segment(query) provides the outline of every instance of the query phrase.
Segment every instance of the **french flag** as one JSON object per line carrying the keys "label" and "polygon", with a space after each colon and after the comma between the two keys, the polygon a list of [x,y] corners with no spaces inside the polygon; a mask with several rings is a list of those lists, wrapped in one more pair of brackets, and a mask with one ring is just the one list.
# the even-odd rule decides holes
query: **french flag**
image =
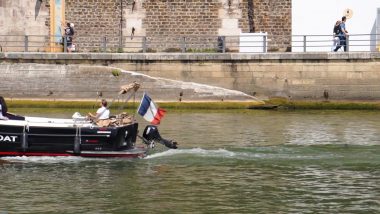
{"label": "french flag", "polygon": [[149,122],[154,125],[158,125],[160,122],[160,121],[166,112],[164,109],[158,108],[151,98],[145,93],[144,94],[139,107],[138,110],[138,114],[139,114],[144,117],[143,118]]}

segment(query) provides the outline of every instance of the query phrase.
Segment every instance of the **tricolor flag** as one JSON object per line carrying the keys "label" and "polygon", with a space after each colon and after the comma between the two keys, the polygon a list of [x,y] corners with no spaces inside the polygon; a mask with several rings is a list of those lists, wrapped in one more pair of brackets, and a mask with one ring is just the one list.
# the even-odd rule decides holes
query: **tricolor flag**
{"label": "tricolor flag", "polygon": [[164,115],[166,112],[165,110],[157,107],[156,105],[149,96],[145,93],[144,94],[139,107],[138,110],[138,114],[140,114],[146,120],[152,124],[155,125],[159,124],[161,119]]}

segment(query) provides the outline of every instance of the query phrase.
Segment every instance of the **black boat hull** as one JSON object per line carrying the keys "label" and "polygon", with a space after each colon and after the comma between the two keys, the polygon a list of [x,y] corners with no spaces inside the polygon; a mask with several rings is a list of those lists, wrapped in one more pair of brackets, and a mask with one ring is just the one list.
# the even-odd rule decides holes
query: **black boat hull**
{"label": "black boat hull", "polygon": [[138,129],[138,123],[134,123],[129,125],[117,127],[63,127],[29,126],[0,124],[0,156],[72,156],[95,157],[128,157],[133,158],[145,156],[146,150],[144,147],[139,148],[135,146]]}

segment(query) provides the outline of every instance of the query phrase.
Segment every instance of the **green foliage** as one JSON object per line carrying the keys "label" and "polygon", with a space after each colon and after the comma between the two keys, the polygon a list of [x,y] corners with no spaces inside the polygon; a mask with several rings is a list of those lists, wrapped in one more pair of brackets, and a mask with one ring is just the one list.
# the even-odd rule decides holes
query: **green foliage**
{"label": "green foliage", "polygon": [[120,76],[121,72],[119,69],[113,69],[112,71],[112,75],[116,77]]}
{"label": "green foliage", "polygon": [[88,51],[91,53],[98,53],[102,52],[102,49],[100,48],[93,48]]}
{"label": "green foliage", "polygon": [[[146,53],[155,53],[158,51],[156,50],[151,48],[147,48],[146,51]],[[144,50],[141,50],[137,52],[141,53],[144,52],[142,51]]]}
{"label": "green foliage", "polygon": [[164,52],[182,52],[182,49],[180,48],[168,48],[164,50],[162,51]]}
{"label": "green foliage", "polygon": [[193,53],[216,53],[218,52],[217,49],[212,48],[200,49],[194,49],[188,48],[190,49],[186,49],[186,52]]}
{"label": "green foliage", "polygon": [[239,109],[246,109],[250,106],[260,104],[257,102],[161,102],[163,103],[159,103],[160,107],[167,109],[178,109],[185,110],[194,109],[215,110],[220,109],[218,110]]}

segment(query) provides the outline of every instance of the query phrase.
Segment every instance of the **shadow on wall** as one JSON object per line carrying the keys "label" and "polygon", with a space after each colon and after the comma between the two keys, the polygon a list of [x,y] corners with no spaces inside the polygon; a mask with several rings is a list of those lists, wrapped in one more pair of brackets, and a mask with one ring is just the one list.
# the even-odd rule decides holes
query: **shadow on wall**
{"label": "shadow on wall", "polygon": [[36,0],[35,9],[35,21],[37,17],[38,17],[40,9],[42,4],[42,0]]}
{"label": "shadow on wall", "polygon": [[371,30],[370,41],[370,50],[372,51],[376,51],[377,49],[378,48],[376,42],[377,44],[377,38],[375,37],[377,37],[376,33],[377,29],[376,31],[377,26],[376,25],[376,21],[375,21]]}

